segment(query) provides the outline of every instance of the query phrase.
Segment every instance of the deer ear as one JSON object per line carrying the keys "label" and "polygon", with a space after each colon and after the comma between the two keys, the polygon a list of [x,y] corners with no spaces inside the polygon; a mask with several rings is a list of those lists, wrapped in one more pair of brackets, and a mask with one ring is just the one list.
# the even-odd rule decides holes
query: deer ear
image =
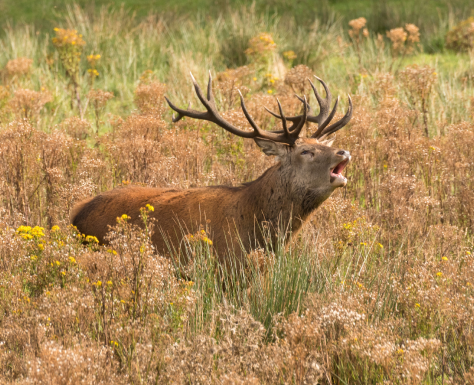
{"label": "deer ear", "polygon": [[333,136],[320,142],[320,143],[329,147],[331,147],[334,142],[336,138],[336,137],[334,134]]}
{"label": "deer ear", "polygon": [[258,138],[253,138],[256,143],[263,151],[266,155],[281,156],[287,153],[287,151],[288,145],[281,143],[275,142],[271,140],[269,140]]}

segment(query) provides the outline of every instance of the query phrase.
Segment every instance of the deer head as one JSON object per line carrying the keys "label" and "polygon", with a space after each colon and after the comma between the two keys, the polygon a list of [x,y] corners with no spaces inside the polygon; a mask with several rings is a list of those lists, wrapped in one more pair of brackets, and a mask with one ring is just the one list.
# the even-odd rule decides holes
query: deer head
{"label": "deer head", "polygon": [[[331,111],[331,94],[325,82],[316,77],[325,89],[326,97],[322,98],[313,83],[308,79],[320,107],[319,115],[311,115],[311,108],[307,101],[306,96],[300,97],[296,95],[303,105],[302,115],[290,117],[285,116],[281,104],[277,98],[279,114],[266,110],[282,122],[283,130],[275,131],[267,131],[259,128],[248,112],[242,95],[239,91],[242,110],[253,130],[249,131],[241,130],[223,119],[218,113],[212,91],[212,78],[210,74],[206,98],[191,73],[197,96],[207,111],[201,112],[190,109],[182,110],[166,99],[171,108],[179,114],[176,118],[173,114],[173,122],[177,122],[184,117],[210,121],[218,125],[231,133],[244,138],[252,138],[265,154],[277,156],[280,163],[280,176],[294,194],[304,195],[311,190],[316,200],[325,199],[337,188],[346,185],[347,179],[342,175],[342,171],[351,159],[349,151],[331,148],[334,138],[333,134],[347,124],[352,116],[352,102],[349,95],[349,106],[346,114],[341,120],[329,125],[335,114],[339,101],[338,97]],[[308,123],[316,123],[318,127],[315,133],[308,138],[300,137],[304,127]],[[290,197],[293,202],[295,197]]]}

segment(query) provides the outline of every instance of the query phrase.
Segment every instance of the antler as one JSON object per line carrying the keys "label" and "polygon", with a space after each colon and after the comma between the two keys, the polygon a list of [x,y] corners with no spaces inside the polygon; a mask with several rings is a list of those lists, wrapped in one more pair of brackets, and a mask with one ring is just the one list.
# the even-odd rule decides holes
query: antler
{"label": "antler", "polygon": [[179,114],[177,117],[173,116],[173,122],[176,122],[185,117],[213,122],[231,133],[238,136],[246,138],[261,138],[292,145],[296,142],[307,119],[307,113],[310,107],[305,97],[299,98],[304,105],[303,114],[299,116],[297,121],[289,128],[287,126],[287,120],[292,120],[284,115],[280,102],[278,103],[280,114],[278,118],[282,120],[283,130],[278,132],[272,131],[266,131],[259,128],[248,112],[242,95],[239,90],[241,105],[244,114],[253,129],[252,131],[245,131],[238,128],[223,119],[218,113],[212,91],[212,78],[209,72],[209,81],[207,89],[207,97],[204,97],[203,93],[192,74],[191,76],[197,96],[207,111],[203,112],[190,109],[184,110],[179,108],[172,103],[169,99],[165,97],[170,107]]}
{"label": "antler", "polygon": [[[307,110],[308,111],[305,116],[306,121],[318,124],[318,130],[310,137],[320,139],[333,133],[345,126],[350,120],[352,116],[352,101],[349,95],[349,106],[345,115],[342,119],[328,127],[327,127],[333,118],[335,114],[339,101],[339,97],[338,97],[330,114],[329,114],[331,99],[331,94],[327,86],[323,80],[316,76],[315,77],[323,86],[327,96],[323,99],[319,94],[313,83],[308,78],[316,98],[320,107],[320,113],[316,116],[309,115],[311,111],[311,107],[307,104],[306,100],[296,95],[298,99],[304,103]],[[303,114],[298,116],[284,118],[289,121],[294,122],[294,126],[298,126],[303,118]],[[275,117],[283,121],[282,116],[275,113],[267,109],[267,111]],[[276,133],[280,133],[283,131],[273,131]]]}

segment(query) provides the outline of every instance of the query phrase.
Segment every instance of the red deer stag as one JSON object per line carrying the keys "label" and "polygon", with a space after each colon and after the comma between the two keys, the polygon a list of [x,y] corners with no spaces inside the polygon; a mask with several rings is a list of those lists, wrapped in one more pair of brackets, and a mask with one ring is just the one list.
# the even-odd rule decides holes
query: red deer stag
{"label": "red deer stag", "polygon": [[[185,233],[196,231],[201,224],[210,223],[209,236],[221,262],[227,261],[231,252],[240,258],[254,248],[263,246],[269,240],[275,247],[279,229],[291,230],[293,236],[297,233],[313,211],[317,208],[338,188],[346,185],[347,180],[341,173],[351,158],[348,151],[331,148],[334,138],[327,138],[348,123],[352,115],[352,103],[350,97],[348,111],[342,119],[329,126],[335,114],[339,98],[330,112],[331,94],[326,84],[318,78],[325,90],[326,97],[322,98],[311,81],[311,86],[321,109],[317,116],[311,115],[311,108],[304,97],[297,96],[302,103],[303,111],[302,116],[286,117],[278,100],[279,114],[266,110],[282,121],[283,131],[268,131],[260,129],[247,111],[242,95],[240,95],[242,110],[253,130],[244,131],[224,120],[218,113],[212,91],[212,79],[210,75],[206,98],[193,76],[194,88],[199,99],[205,108],[205,112],[179,108],[166,98],[169,105],[179,115],[172,120],[176,122],[185,117],[209,121],[240,137],[253,139],[266,155],[277,156],[278,162],[267,170],[256,180],[236,187],[218,186],[195,188],[182,190],[161,188],[131,187],[116,188],[80,203],[74,208],[71,217],[72,222],[82,233],[95,236],[103,243],[110,226],[116,225],[116,218],[124,214],[128,215],[132,224],[140,225],[139,209],[147,204],[154,206],[154,211],[149,214],[157,220],[158,229],[153,236],[153,242],[159,252],[167,254],[170,246],[179,251]],[[299,138],[306,122],[317,123],[318,128],[310,138]]]}

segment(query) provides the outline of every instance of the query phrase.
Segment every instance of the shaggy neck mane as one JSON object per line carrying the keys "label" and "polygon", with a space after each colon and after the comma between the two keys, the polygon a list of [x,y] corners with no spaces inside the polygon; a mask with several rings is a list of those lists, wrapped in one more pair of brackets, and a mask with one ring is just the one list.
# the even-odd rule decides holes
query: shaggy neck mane
{"label": "shaggy neck mane", "polygon": [[283,225],[286,227],[289,223],[292,231],[296,233],[312,212],[323,203],[327,196],[316,189],[312,190],[297,185],[294,181],[294,176],[291,167],[286,167],[279,162],[265,171],[260,177],[253,181],[244,184],[245,188],[242,190],[244,202],[250,207],[255,215],[255,219],[260,223],[264,221],[270,222],[274,225]]}

